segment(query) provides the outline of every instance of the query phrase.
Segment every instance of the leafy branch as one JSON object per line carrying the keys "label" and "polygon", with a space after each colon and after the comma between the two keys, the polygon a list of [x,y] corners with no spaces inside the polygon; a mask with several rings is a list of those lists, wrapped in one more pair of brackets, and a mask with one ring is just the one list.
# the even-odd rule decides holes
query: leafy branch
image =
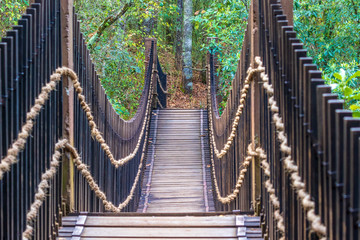
{"label": "leafy branch", "polygon": [[98,42],[99,42],[100,38],[105,30],[112,25],[120,18],[126,13],[133,4],[132,2],[128,2],[130,3],[126,3],[123,7],[117,14],[109,16],[101,23],[96,32],[89,40],[88,42],[88,46],[92,49],[95,47]]}

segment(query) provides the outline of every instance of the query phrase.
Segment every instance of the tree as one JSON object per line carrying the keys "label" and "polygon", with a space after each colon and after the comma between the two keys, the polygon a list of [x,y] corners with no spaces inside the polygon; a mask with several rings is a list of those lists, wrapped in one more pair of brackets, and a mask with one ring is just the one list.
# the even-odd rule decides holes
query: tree
{"label": "tree", "polygon": [[99,41],[101,36],[106,29],[112,25],[125,14],[132,5],[131,1],[130,3],[126,3],[120,11],[114,15],[111,15],[107,17],[106,18],[101,24],[98,28],[95,34],[89,39],[88,44],[90,48],[94,48]]}
{"label": "tree", "polygon": [[183,50],[184,48],[183,57],[183,85],[186,92],[191,92],[193,87],[192,79],[193,75],[192,68],[192,36],[193,26],[192,22],[193,10],[193,4],[192,0],[185,0],[184,2],[184,6],[183,35]]}
{"label": "tree", "polygon": [[175,45],[175,55],[176,63],[175,67],[178,71],[180,69],[182,61],[181,62],[182,56],[182,31],[183,13],[183,0],[178,0],[177,3],[177,15],[178,13],[176,24],[176,34],[174,43]]}

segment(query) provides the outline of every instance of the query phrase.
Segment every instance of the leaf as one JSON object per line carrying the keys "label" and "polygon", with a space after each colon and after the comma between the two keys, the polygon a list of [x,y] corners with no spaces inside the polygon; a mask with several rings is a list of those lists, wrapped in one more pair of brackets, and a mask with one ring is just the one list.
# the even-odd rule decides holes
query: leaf
{"label": "leaf", "polygon": [[342,81],[342,76],[338,73],[334,73],[334,75],[333,73],[334,77],[341,81]]}
{"label": "leaf", "polygon": [[353,117],[356,118],[360,118],[360,112],[353,112]]}
{"label": "leaf", "polygon": [[347,87],[345,87],[344,92],[344,96],[347,97],[348,97],[353,94],[353,90],[351,88]]}
{"label": "leaf", "polygon": [[352,95],[352,99],[356,100],[360,100],[360,93],[357,94],[353,96]]}
{"label": "leaf", "polygon": [[353,78],[360,77],[360,70],[356,72],[351,76],[347,79],[346,83],[347,83],[353,79]]}
{"label": "leaf", "polygon": [[350,106],[350,108],[353,112],[354,111],[360,110],[360,106],[359,106],[355,104],[354,104]]}

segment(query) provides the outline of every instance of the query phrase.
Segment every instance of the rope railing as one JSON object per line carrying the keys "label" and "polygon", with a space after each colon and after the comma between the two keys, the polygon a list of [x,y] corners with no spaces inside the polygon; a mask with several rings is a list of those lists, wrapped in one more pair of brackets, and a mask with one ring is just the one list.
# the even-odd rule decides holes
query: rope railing
{"label": "rope railing", "polygon": [[166,90],[165,89],[162,85],[161,81],[160,80],[159,75],[157,75],[157,81],[160,88],[164,94],[168,94],[168,91]]}
{"label": "rope railing", "polygon": [[[139,149],[145,130],[151,105],[151,101],[147,102],[144,122],[136,145],[132,153],[123,158],[116,160],[104,138],[98,128],[94,120],[90,107],[86,101],[84,95],[82,94],[83,90],[76,74],[74,71],[66,67],[62,67],[57,69],[50,77],[50,81],[42,88],[41,92],[36,99],[34,104],[26,116],[26,123],[22,126],[21,131],[12,146],[8,149],[7,154],[0,162],[0,181],[5,173],[10,171],[12,165],[16,163],[19,153],[24,149],[26,142],[32,131],[34,126],[36,117],[39,115],[41,110],[49,98],[51,92],[55,90],[56,86],[60,82],[62,77],[69,77],[72,81],[81,106],[86,115],[87,120],[88,120],[92,136],[99,142],[101,147],[108,157],[113,165],[117,168],[125,164],[134,158]],[[152,85],[152,82],[150,82],[150,89]]]}
{"label": "rope railing", "polygon": [[[284,124],[282,119],[279,115],[279,108],[274,98],[274,89],[270,83],[269,85],[269,79],[266,73],[261,73],[260,76],[263,82],[263,86],[265,90],[269,97],[268,101],[270,109],[272,113],[272,117],[276,128],[278,139],[280,143],[280,151],[286,155],[283,165],[286,171],[290,174],[290,178],[292,183],[292,188],[297,192],[298,196],[301,200],[301,204],[304,209],[307,213],[306,217],[311,224],[311,228],[322,240],[326,240],[326,227],[323,223],[322,225],[320,216],[316,214],[315,209],[315,202],[311,199],[311,195],[306,191],[305,184],[300,176],[298,167],[294,160],[291,157],[291,148],[287,142],[287,134],[285,133]],[[262,63],[259,56],[255,60],[258,65],[262,67]]]}
{"label": "rope railing", "polygon": [[[212,145],[210,145],[211,155],[212,174],[213,178],[216,195],[217,199],[223,204],[228,204],[236,199],[239,193],[245,178],[245,174],[246,174],[250,165],[251,161],[255,156],[261,159],[262,167],[265,175],[270,178],[270,167],[267,161],[267,156],[262,148],[256,148],[255,152],[253,149],[253,145],[249,144],[247,149],[247,156],[242,164],[242,168],[237,179],[234,189],[231,193],[224,197],[221,196],[215,171],[215,165],[213,155],[214,154]],[[285,228],[284,221],[283,217],[280,212],[280,203],[275,193],[275,190],[270,180],[271,179],[267,179],[265,183],[265,187],[267,191],[270,195],[270,200],[274,208],[275,219],[278,223],[277,226],[279,230],[284,237],[285,233]],[[279,240],[284,240],[285,238],[283,237]]]}
{"label": "rope railing", "polygon": [[275,190],[272,183],[270,179],[271,175],[270,165],[267,161],[267,156],[262,148],[258,147],[260,148],[256,148],[256,151],[252,154],[257,154],[257,155],[261,160],[261,166],[266,177],[268,177],[264,184],[267,192],[269,193],[269,197],[270,201],[273,206],[273,210],[275,219],[277,222],[277,227],[279,230],[282,236],[279,240],[285,240],[285,230],[284,219],[280,212],[280,202],[278,198],[275,193]]}
{"label": "rope railing", "polygon": [[[136,176],[135,176],[133,184],[127,197],[117,207],[115,204],[108,200],[106,194],[102,191],[92,175],[87,165],[82,162],[81,157],[76,148],[71,145],[67,139],[60,139],[55,145],[55,151],[52,157],[50,164],[51,167],[41,176],[41,180],[38,185],[37,192],[35,195],[35,200],[31,205],[30,209],[27,215],[26,223],[27,223],[25,231],[23,233],[23,239],[31,239],[34,230],[33,229],[34,223],[38,214],[39,210],[46,198],[46,192],[49,187],[50,189],[49,181],[53,179],[57,172],[57,169],[60,163],[61,154],[61,150],[66,150],[73,156],[72,160],[77,169],[85,179],[90,188],[101,201],[107,211],[119,212],[127,206],[133,198],[137,186],[139,182],[144,162],[144,158],[146,151],[146,144],[148,137],[148,131],[145,131],[145,140],[143,144],[142,152]],[[61,72],[66,72],[75,79],[76,74],[71,70],[66,68],[62,68]],[[146,121],[149,116],[148,110],[146,111],[145,122],[148,129],[150,121]],[[61,75],[57,69],[56,73],[51,76],[51,79],[59,79],[57,74]],[[148,103],[151,103],[153,95],[149,93],[148,98]],[[152,92],[152,79],[154,74],[152,74],[151,78],[149,91]],[[88,107],[83,98],[79,97],[80,101],[83,101],[85,108]],[[51,86],[55,88],[56,84],[52,84]],[[79,89],[79,85],[76,86],[75,89]],[[77,91],[80,96],[81,91]],[[89,112],[84,109],[87,114]],[[37,112],[33,114],[36,116]],[[76,80],[74,84],[75,87]]]}
{"label": "rope railing", "polygon": [[[248,95],[247,94],[250,87],[250,83],[251,83],[256,73],[259,73],[265,71],[264,67],[258,66],[259,67],[255,68],[250,67],[247,72],[247,77],[246,77],[244,82],[244,86],[241,91],[241,96],[239,101],[239,105],[236,112],[235,116],[236,116],[233,121],[231,129],[232,129],[230,134],[227,139],[227,141],[221,150],[218,149],[216,143],[213,133],[211,136],[212,142],[214,146],[214,152],[219,159],[226,155],[232,144],[236,135],[238,125],[245,106],[244,104],[246,99]],[[209,83],[208,88],[208,95],[209,109],[211,113],[212,111],[211,96],[211,87],[210,80],[207,82]],[[211,131],[214,132],[214,129],[212,117],[209,117],[210,127]],[[208,64],[207,68],[210,70],[210,66]]]}
{"label": "rope railing", "polygon": [[[221,196],[215,171],[214,155],[222,157],[226,154],[233,142],[233,138],[235,137],[236,128],[240,119],[247,92],[250,86],[249,83],[252,78],[251,74],[260,73],[260,77],[262,81],[265,91],[269,98],[268,103],[272,114],[272,118],[275,124],[278,139],[280,143],[280,151],[286,155],[283,166],[286,171],[290,174],[291,186],[296,192],[301,201],[301,205],[307,213],[306,216],[308,220],[311,224],[311,228],[322,240],[326,239],[326,227],[321,221],[321,217],[315,213],[315,202],[311,200],[311,196],[306,190],[305,185],[300,176],[298,167],[291,157],[291,148],[287,142],[287,136],[285,132],[283,120],[279,115],[279,108],[274,98],[274,89],[270,83],[269,85],[269,80],[260,57],[255,57],[255,62],[258,66],[254,70],[251,66],[247,72],[248,74],[244,83],[244,87],[241,92],[240,104],[236,113],[237,117],[240,117],[234,120],[231,134],[223,150],[219,151],[216,151],[216,144],[214,136],[212,113],[211,94],[211,85],[209,79],[208,92],[209,105],[210,141],[211,159],[213,180],[217,199],[223,204],[227,204],[233,201],[239,196],[238,194],[245,178],[245,175],[249,167],[253,157],[261,157],[264,171],[267,177],[269,174],[267,165],[264,161],[266,158],[262,149],[258,149],[254,153],[252,144],[249,145],[247,152],[248,154],[242,164],[243,168],[240,172],[235,185],[233,192],[224,197]],[[279,208],[279,201],[275,195],[275,191],[272,185],[269,181],[265,181],[265,186],[270,195],[270,200],[274,206],[274,215],[278,223],[278,227],[281,232],[284,232],[283,219],[280,215]]]}

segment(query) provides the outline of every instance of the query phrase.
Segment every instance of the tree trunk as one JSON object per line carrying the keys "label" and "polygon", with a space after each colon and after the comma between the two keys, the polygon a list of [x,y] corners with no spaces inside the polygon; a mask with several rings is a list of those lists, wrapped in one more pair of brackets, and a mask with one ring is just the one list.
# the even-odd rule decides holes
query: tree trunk
{"label": "tree trunk", "polygon": [[186,92],[189,93],[192,91],[193,87],[192,79],[193,75],[192,70],[192,32],[193,28],[191,20],[193,15],[193,4],[192,0],[184,0],[184,19],[183,24],[184,22],[183,41],[183,47],[184,51],[183,56],[183,64],[184,62],[183,71],[183,85]]}
{"label": "tree trunk", "polygon": [[131,1],[130,3],[126,3],[122,9],[115,15],[108,16],[101,24],[98,28],[94,36],[91,37],[88,42],[88,46],[92,49],[95,48],[96,45],[99,41],[101,36],[106,29],[112,25],[126,13],[129,8],[133,5]]}
{"label": "tree trunk", "polygon": [[177,11],[178,15],[176,23],[176,27],[175,46],[175,61],[176,65],[175,66],[176,70],[180,70],[181,69],[182,57],[182,32],[183,12],[183,0],[178,0],[177,5]]}
{"label": "tree trunk", "polygon": [[156,8],[153,2],[149,2],[147,8],[147,10],[150,12],[146,15],[148,15],[148,18],[145,19],[143,24],[144,26],[144,33],[147,38],[153,35],[154,35],[154,28],[156,27],[157,21],[157,14],[158,16],[157,10],[150,10],[152,9],[156,9]]}
{"label": "tree trunk", "polygon": [[155,19],[153,17],[149,17],[151,18],[145,20],[144,23],[144,28],[145,36],[148,37],[152,35],[153,33],[154,28],[155,24]]}

